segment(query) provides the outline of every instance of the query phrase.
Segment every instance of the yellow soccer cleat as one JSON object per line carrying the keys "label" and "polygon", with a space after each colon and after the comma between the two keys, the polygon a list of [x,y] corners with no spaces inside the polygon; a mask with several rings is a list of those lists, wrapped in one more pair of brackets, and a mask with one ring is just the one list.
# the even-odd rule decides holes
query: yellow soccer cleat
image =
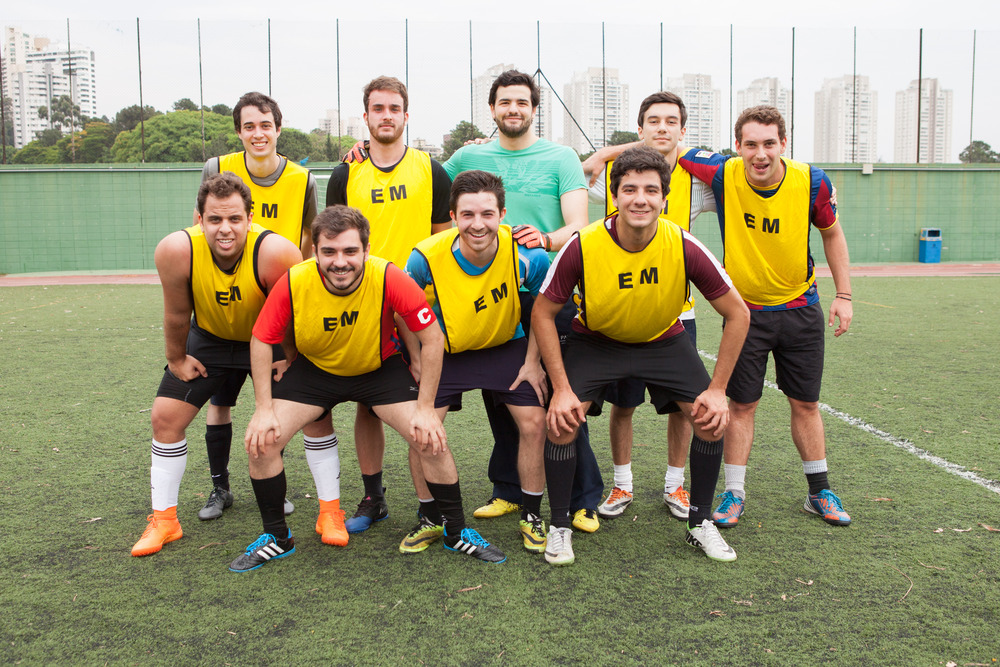
{"label": "yellow soccer cleat", "polygon": [[600,526],[596,511],[588,509],[580,509],[575,512],[572,521],[572,526],[578,530],[589,533],[596,532]]}
{"label": "yellow soccer cleat", "polygon": [[520,505],[493,496],[487,504],[478,508],[474,511],[473,516],[480,519],[489,518],[494,518],[520,511]]}

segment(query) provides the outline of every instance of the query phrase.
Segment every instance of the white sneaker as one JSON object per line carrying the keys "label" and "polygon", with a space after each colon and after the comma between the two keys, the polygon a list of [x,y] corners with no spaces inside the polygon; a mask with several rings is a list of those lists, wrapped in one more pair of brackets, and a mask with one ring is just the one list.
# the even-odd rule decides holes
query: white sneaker
{"label": "white sneaker", "polygon": [[604,501],[597,509],[598,514],[603,517],[610,518],[620,516],[633,500],[633,494],[616,486]]}
{"label": "white sneaker", "polygon": [[680,485],[672,494],[664,490],[664,502],[673,516],[678,519],[686,520],[689,516],[690,500],[690,494]]}
{"label": "white sneaker", "polygon": [[547,537],[547,542],[544,556],[546,561],[551,564],[557,566],[571,565],[575,559],[574,553],[572,547],[572,530],[569,528],[560,528],[550,525]]}
{"label": "white sneaker", "polygon": [[722,537],[714,523],[710,519],[706,519],[698,526],[688,529],[686,539],[687,543],[702,549],[710,559],[725,562],[735,561],[738,556]]}
{"label": "white sneaker", "polygon": [[283,510],[285,516],[292,514],[294,512],[295,508],[294,504],[285,496]]}

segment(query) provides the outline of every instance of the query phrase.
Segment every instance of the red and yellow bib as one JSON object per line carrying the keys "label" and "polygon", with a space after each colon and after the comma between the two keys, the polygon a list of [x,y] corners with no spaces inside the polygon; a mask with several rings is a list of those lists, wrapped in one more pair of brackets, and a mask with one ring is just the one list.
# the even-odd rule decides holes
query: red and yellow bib
{"label": "red and yellow bib", "polygon": [[291,297],[294,335],[297,349],[319,368],[337,376],[355,376],[373,371],[381,366],[381,324],[385,295],[385,275],[388,261],[370,255],[364,266],[364,277],[355,291],[345,296],[333,295],[326,287],[315,258],[301,262],[289,270],[289,285]]}

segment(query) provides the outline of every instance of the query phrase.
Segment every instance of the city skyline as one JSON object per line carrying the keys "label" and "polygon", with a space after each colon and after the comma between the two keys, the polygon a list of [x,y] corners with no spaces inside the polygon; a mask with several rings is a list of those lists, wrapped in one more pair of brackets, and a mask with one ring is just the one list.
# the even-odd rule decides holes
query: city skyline
{"label": "city skyline", "polygon": [[[341,20],[341,115],[345,118],[361,115],[360,87],[375,74],[409,75],[411,98],[410,136],[437,142],[461,120],[469,120],[470,94],[468,23],[410,23],[380,28],[390,39],[390,47],[363,59],[356,58],[359,26]],[[324,55],[329,66],[324,76],[309,75],[307,85],[297,85],[297,60],[287,54],[291,24],[272,22],[273,76],[269,82],[267,50],[250,50],[244,70],[222,69],[219,50],[237,35],[267,35],[267,21],[202,22],[205,104],[232,104],[245,90],[273,88],[289,126],[308,132],[337,100],[335,60],[330,49]],[[659,24],[637,26],[607,25],[606,66],[618,67],[623,82],[631,85],[627,130],[634,131],[636,107],[643,97],[659,88],[661,74],[666,79],[693,72],[709,74],[721,95],[719,148],[732,146],[729,129],[736,111],[730,109],[728,48],[696,54],[680,49],[664,55],[663,73],[659,64]],[[194,21],[142,23],[144,102],[164,111],[183,96],[198,101],[197,27]],[[788,132],[795,138],[795,159],[814,159],[814,96],[824,80],[851,72],[852,30],[824,33],[823,48],[833,46],[838,58],[818,68],[820,45],[814,45],[817,29],[798,28],[796,42],[795,115]],[[134,21],[75,21],[71,21],[74,44],[90,44],[87,35],[101,35],[96,53],[101,93],[100,114],[112,115],[119,109],[139,102]],[[972,30],[956,35],[940,31],[924,31],[924,77],[940,79],[942,86],[955,91],[951,162],[969,142]],[[872,89],[888,94],[904,88],[916,76],[916,32],[858,30],[858,75],[870,76]],[[535,23],[473,25],[473,71],[479,72],[496,63],[512,64],[531,74],[537,70]],[[558,90],[581,65],[556,48],[569,34],[585,36],[583,54],[601,58],[601,24],[540,26],[543,90],[549,81]],[[767,29],[768,40],[749,57],[737,58],[733,66],[733,98],[757,79],[775,77],[788,87],[790,80],[790,30]],[[1000,101],[999,85],[985,74],[1000,60],[1000,50],[988,32],[980,29],[977,48],[974,139],[1000,146],[1000,130],[987,112],[993,99]],[[877,122],[879,158],[892,162],[893,110],[882,104]],[[876,46],[891,48],[906,43],[907,58],[892,58],[893,66],[880,73],[864,68]],[[15,26],[35,35],[34,25],[48,25],[50,39],[65,29],[65,22],[22,21]],[[740,54],[759,30],[735,26],[734,51]],[[559,103],[554,98],[551,130],[554,141],[566,135]],[[728,45],[729,26],[715,27],[692,32]],[[464,33],[465,39],[422,45],[427,34]],[[514,30],[530,48],[513,49],[500,37]],[[296,24],[302,44],[321,43],[309,34],[312,25]],[[643,57],[624,58],[635,44],[644,45]],[[332,22],[316,28],[330,44]],[[622,40],[622,35],[633,37],[641,30],[648,39]],[[513,51],[521,55],[517,60],[501,55]],[[408,34],[409,63],[403,45]]]}

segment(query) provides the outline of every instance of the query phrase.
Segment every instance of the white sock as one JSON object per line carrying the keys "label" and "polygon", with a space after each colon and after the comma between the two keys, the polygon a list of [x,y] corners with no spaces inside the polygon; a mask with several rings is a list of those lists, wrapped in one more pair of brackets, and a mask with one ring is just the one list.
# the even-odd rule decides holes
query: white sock
{"label": "white sock", "polygon": [[826,472],[828,471],[827,462],[825,458],[813,461],[802,461],[804,474],[810,474]]}
{"label": "white sock", "polygon": [[315,438],[304,436],[304,444],[306,459],[316,486],[318,498],[324,501],[338,500],[340,496],[340,468],[338,438],[334,432],[327,436]]}
{"label": "white sock", "polygon": [[746,466],[742,465],[728,464],[724,464],[726,490],[731,492],[741,499],[745,499],[745,491],[744,486],[745,482]]}
{"label": "white sock", "polygon": [[668,466],[664,479],[664,493],[672,493],[682,486],[684,481],[684,475],[685,467],[676,467],[668,465]]}
{"label": "white sock", "polygon": [[633,476],[630,462],[622,465],[613,465],[614,471],[614,486],[630,493],[633,491]]}
{"label": "white sock", "polygon": [[187,455],[187,444],[186,439],[176,443],[161,443],[153,439],[152,443],[150,476],[151,484],[152,508],[156,511],[164,511],[178,505],[179,489],[186,465]]}

